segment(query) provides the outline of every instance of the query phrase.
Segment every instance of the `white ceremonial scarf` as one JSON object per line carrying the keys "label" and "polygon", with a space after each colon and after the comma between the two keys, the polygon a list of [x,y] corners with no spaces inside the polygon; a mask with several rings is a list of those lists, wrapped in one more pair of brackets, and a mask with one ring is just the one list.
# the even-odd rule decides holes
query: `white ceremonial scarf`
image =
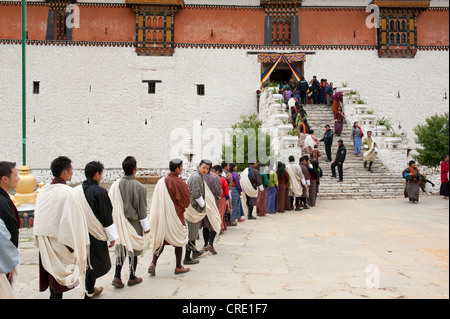
{"label": "white ceremonial scarf", "polygon": [[298,181],[297,177],[294,172],[291,165],[287,165],[286,167],[286,171],[287,171],[290,177],[290,187],[295,195],[297,196],[295,197],[301,197],[301,196],[303,193],[303,187],[299,181]]}
{"label": "white ceremonial scarf", "polygon": [[241,186],[243,190],[241,198],[244,215],[247,216],[248,212],[247,199],[247,197],[251,197],[254,198],[258,196],[258,192],[257,188],[256,191],[251,184],[249,177],[248,178],[249,173],[249,169],[247,167],[241,174],[240,176]]}
{"label": "white ceremonial scarf", "polygon": [[[201,221],[206,215],[207,217],[208,202],[204,201],[206,206],[202,213],[198,212],[192,205],[192,204],[187,208],[184,215],[186,220],[190,222],[191,223],[197,223]],[[205,187],[206,185],[207,186],[205,181]],[[206,191],[206,187],[205,188]]]}
{"label": "white ceremonial scarf", "polygon": [[186,220],[192,223],[196,223],[202,220],[206,215],[206,208],[203,213],[198,212],[191,204],[186,210],[184,215]]}
{"label": "white ceremonial scarf", "polygon": [[314,146],[317,145],[317,144],[311,136],[312,135],[307,135],[307,136],[304,141],[304,146],[305,148],[309,148],[314,149]]}
{"label": "white ceremonial scarf", "polygon": [[171,245],[177,247],[182,247],[188,244],[188,231],[187,226],[184,226],[176,212],[175,206],[171,198],[165,182],[165,178],[158,181],[155,188],[151,205],[150,214],[150,228],[153,235],[153,252],[159,255],[160,251],[164,246],[164,241],[167,241]]}
{"label": "white ceremonial scarf", "polygon": [[145,240],[144,236],[140,236],[132,225],[125,216],[124,212],[124,208],[122,196],[119,187],[120,179],[113,183],[108,193],[112,203],[113,207],[113,213],[112,211],[114,225],[115,224],[118,237],[116,241],[116,255],[122,256],[122,249],[119,249],[121,246],[125,248],[129,255],[129,256],[133,257],[134,255],[133,250],[142,251],[144,248]]}
{"label": "white ceremonial scarf", "polygon": [[258,189],[254,189],[250,181],[249,176],[249,168],[246,168],[241,174],[241,185],[243,190],[247,197],[256,198],[258,197]]}
{"label": "white ceremonial scarf", "polygon": [[107,241],[108,239],[105,231],[103,226],[94,214],[85,196],[84,191],[81,184],[74,188],[75,195],[85,215],[89,233],[99,241]]}
{"label": "white ceremonial scarf", "polygon": [[[85,292],[85,272],[88,264],[89,252],[89,234],[86,220],[81,208],[77,201],[73,188],[64,184],[55,184],[51,185],[45,185],[40,191],[37,197],[34,216],[34,228],[33,233],[35,237],[35,244],[39,249],[43,268],[54,277],[59,284],[71,288],[75,287],[78,283],[81,285],[83,295]],[[71,248],[74,252],[70,252],[67,247]]]}
{"label": "white ceremonial scarf", "polygon": [[217,206],[214,195],[213,194],[208,185],[205,182],[206,202],[206,213],[209,221],[211,225],[216,233],[216,237],[219,236],[221,229],[221,222],[222,222],[220,213]]}

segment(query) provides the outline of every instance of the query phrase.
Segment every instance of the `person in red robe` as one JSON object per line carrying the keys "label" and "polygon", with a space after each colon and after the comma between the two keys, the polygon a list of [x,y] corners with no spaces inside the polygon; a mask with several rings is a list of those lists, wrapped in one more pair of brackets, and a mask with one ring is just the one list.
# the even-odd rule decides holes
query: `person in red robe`
{"label": "person in red robe", "polygon": [[283,213],[287,210],[289,211],[291,210],[289,197],[288,194],[287,187],[290,178],[288,173],[287,173],[285,168],[285,164],[279,161],[278,166],[277,173],[279,185],[278,192],[278,207],[277,212],[282,213]]}
{"label": "person in red robe", "polygon": [[[180,177],[183,170],[183,161],[179,159],[175,159],[170,162],[169,166],[171,172],[165,179],[165,183],[170,196],[174,204],[177,215],[180,219],[183,225],[186,226],[184,215],[185,210],[190,206],[190,193],[187,184]],[[186,268],[182,266],[182,261],[183,247],[175,247],[176,265],[175,273],[176,275],[185,273],[190,271],[190,268]],[[152,262],[148,269],[148,273],[152,276],[155,276],[157,262],[164,249],[164,246],[169,244],[165,241],[163,246],[159,252],[159,254],[154,254]]]}
{"label": "person in red robe", "polygon": [[444,160],[441,164],[441,180],[440,195],[444,196],[444,200],[449,198],[449,155],[446,155],[445,159]]}
{"label": "person in red robe", "polygon": [[227,230],[225,215],[227,207],[229,207],[230,197],[229,183],[227,179],[223,176],[222,177],[223,171],[223,169],[221,165],[217,165],[212,168],[213,169],[219,177],[221,181],[222,191],[222,196],[219,202],[218,208],[220,213],[222,222],[221,225],[221,230],[222,232]]}

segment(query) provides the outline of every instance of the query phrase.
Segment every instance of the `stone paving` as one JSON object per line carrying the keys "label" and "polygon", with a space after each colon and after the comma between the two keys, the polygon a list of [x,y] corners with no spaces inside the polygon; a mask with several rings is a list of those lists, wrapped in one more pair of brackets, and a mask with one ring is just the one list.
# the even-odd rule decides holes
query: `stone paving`
{"label": "stone paving", "polygon": [[[144,279],[138,286],[116,289],[111,284],[114,272],[114,265],[109,273],[96,282],[105,288],[100,298],[109,299],[193,299],[282,299],[325,298],[339,299],[376,298],[390,299],[403,298],[449,298],[449,202],[438,196],[422,196],[419,205],[410,204],[404,199],[320,200],[317,206],[307,211],[271,215],[240,223],[235,227],[230,227],[215,243],[217,255],[207,253],[199,258],[200,263],[191,267],[190,273],[174,276],[175,258],[172,247],[167,247],[160,259],[156,271],[156,277],[150,277],[147,272],[152,256],[149,237],[144,253],[139,260],[136,274]],[[31,229],[22,229],[20,235],[21,266],[19,283],[15,290],[17,298],[48,299],[49,292],[38,293],[38,252],[34,245]],[[63,296],[68,299],[80,298],[81,289],[74,289]],[[128,279],[128,262],[122,270],[122,279]],[[149,202],[153,188],[149,185]],[[203,243],[198,240],[199,249]]]}

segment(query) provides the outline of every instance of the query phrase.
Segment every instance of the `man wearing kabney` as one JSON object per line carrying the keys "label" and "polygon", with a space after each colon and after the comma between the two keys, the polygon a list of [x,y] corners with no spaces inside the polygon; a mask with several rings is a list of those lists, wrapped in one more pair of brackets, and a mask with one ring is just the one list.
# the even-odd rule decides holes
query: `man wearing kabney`
{"label": "man wearing kabney", "polygon": [[[187,182],[190,194],[190,204],[185,213],[185,217],[188,227],[189,239],[186,248],[185,258],[183,264],[196,264],[200,262],[196,258],[202,255],[205,251],[196,249],[196,240],[198,239],[201,222],[207,213],[206,208],[207,208],[206,197],[206,184],[203,178],[209,171],[213,164],[208,160],[202,160],[199,165],[197,170],[191,174]],[[191,259],[191,252],[193,257]]]}
{"label": "man wearing kabney", "polygon": [[88,263],[89,237],[87,223],[81,207],[76,197],[74,189],[65,183],[71,181],[73,172],[71,161],[68,157],[59,157],[51,163],[51,170],[54,178],[50,185],[45,185],[40,191],[36,199],[34,226],[33,233],[35,237],[35,244],[39,249],[39,291],[44,291],[50,288],[50,299],[62,299],[63,293],[79,285],[84,295],[84,277]]}
{"label": "man wearing kabney", "polygon": [[136,276],[136,271],[138,256],[142,254],[145,242],[144,235],[150,232],[147,209],[147,194],[146,189],[141,183],[136,180],[135,176],[137,172],[137,161],[133,156],[127,156],[122,164],[125,176],[113,183],[108,193],[113,206],[113,219],[118,234],[118,238],[116,242],[116,269],[112,285],[117,288],[123,288],[124,285],[121,279],[121,271],[126,256],[128,255],[130,270],[129,279],[127,283],[128,286],[133,286],[142,282],[142,278]]}
{"label": "man wearing kabney", "polygon": [[156,276],[156,270],[157,262],[166,245],[171,245],[175,247],[176,264],[175,275],[183,274],[190,271],[190,268],[186,268],[182,266],[182,259],[183,247],[187,245],[188,241],[188,231],[184,215],[185,210],[190,206],[190,194],[188,186],[180,177],[183,170],[183,161],[179,159],[175,159],[169,162],[170,173],[167,177],[159,180],[155,188],[150,211],[150,227],[153,234],[153,259],[148,269],[148,273],[152,276]]}
{"label": "man wearing kabney", "polygon": [[87,179],[80,185],[75,188],[75,192],[78,202],[83,210],[87,223],[89,233],[90,245],[90,266],[86,271],[86,292],[85,299],[96,297],[103,291],[102,287],[95,287],[96,279],[107,274],[111,267],[109,248],[113,247],[118,236],[113,220],[112,213],[113,208],[107,190],[99,186],[102,179],[104,166],[99,162],[89,162],[85,168],[85,175]]}

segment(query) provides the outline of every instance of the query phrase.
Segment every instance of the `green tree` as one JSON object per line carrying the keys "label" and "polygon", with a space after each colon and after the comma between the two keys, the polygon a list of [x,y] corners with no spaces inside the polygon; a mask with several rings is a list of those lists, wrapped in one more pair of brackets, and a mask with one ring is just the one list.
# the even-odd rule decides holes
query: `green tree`
{"label": "green tree", "polygon": [[414,128],[414,132],[417,136],[416,143],[423,146],[423,148],[417,148],[416,150],[418,154],[413,156],[414,159],[422,165],[430,167],[434,167],[438,166],[449,152],[449,113],[444,113],[446,114],[432,116],[426,119],[426,124],[418,125]]}
{"label": "green tree", "polygon": [[[242,121],[232,126],[232,132],[230,132],[230,139],[233,143],[230,145],[224,145],[222,149],[222,160],[228,160],[226,161],[237,163],[238,171],[242,171],[249,166],[249,161],[254,161],[254,158],[249,158],[249,154],[256,154],[256,160],[264,165],[268,165],[272,161],[274,161],[276,155],[271,145],[272,137],[268,134],[262,133],[261,129],[262,125],[262,121],[258,120],[257,114],[253,114],[249,116],[244,115],[240,117]],[[265,145],[261,147],[261,151],[265,152],[265,154],[260,154],[260,143],[265,143]],[[249,146],[253,147],[256,146],[256,150],[249,152]],[[233,154],[233,159],[230,160],[229,155]],[[243,159],[238,158],[243,155],[245,155]],[[249,132],[254,132],[254,134],[246,134]]]}

